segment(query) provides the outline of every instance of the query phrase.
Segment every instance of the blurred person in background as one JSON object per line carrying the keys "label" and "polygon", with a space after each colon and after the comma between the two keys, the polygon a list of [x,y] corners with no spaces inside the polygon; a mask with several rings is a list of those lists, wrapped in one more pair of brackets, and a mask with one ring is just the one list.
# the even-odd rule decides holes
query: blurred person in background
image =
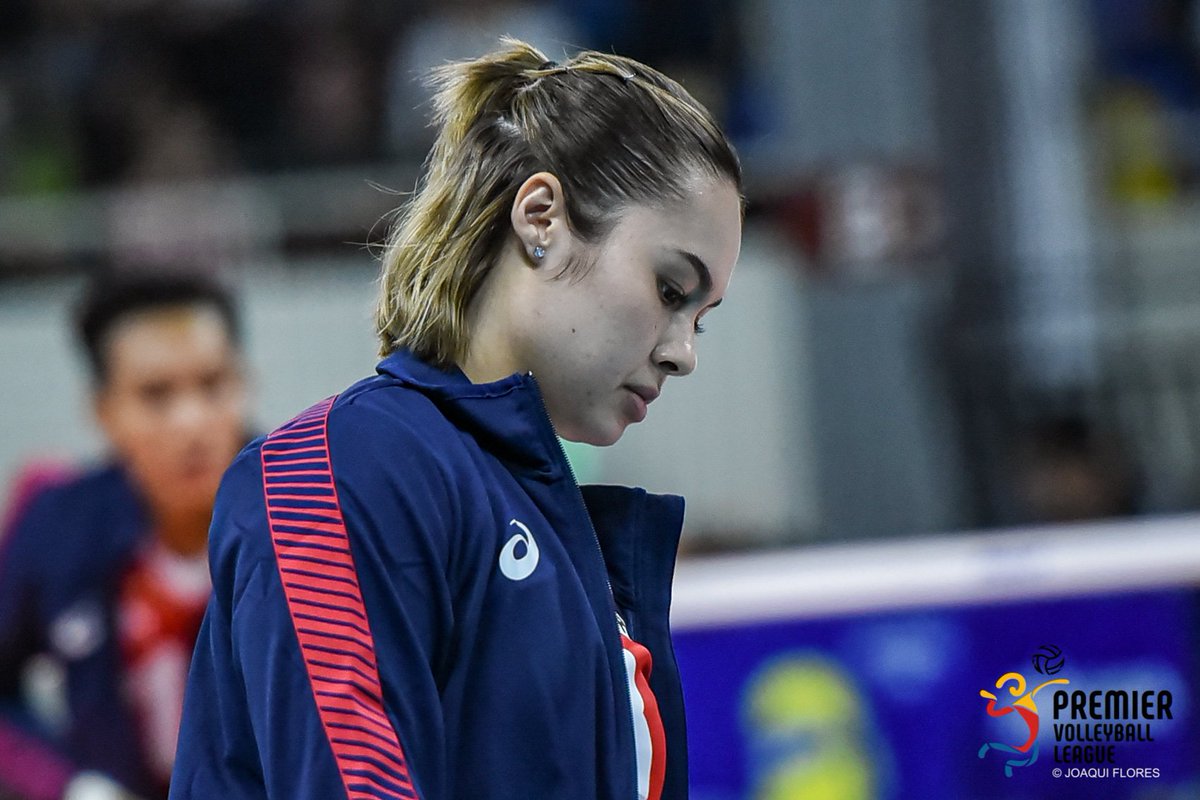
{"label": "blurred person in background", "polygon": [[327,800],[340,797],[659,800],[686,797],[688,784],[683,699],[668,629],[670,584],[683,516],[682,500],[624,487],[579,487],[557,438],[610,446],[645,415],[667,379],[692,373],[701,318],[722,301],[740,249],[742,181],[738,158],[710,114],[673,80],[631,59],[587,51],[559,65],[527,44],[507,39],[502,50],[437,71],[437,136],[422,183],[400,216],[384,261],[377,325],[383,358],[375,375],[316,405],[243,451],[227,474],[215,505],[210,547],[214,592],[192,666],[171,793],[173,800]]}
{"label": "blurred person in background", "polygon": [[27,800],[96,800],[165,797],[173,759],[187,669],[210,589],[206,555],[207,531],[219,478],[245,440],[246,391],[236,311],[230,294],[212,279],[198,274],[148,273],[107,274],[92,283],[78,308],[78,331],[92,372],[94,413],[111,449],[110,462],[73,477],[55,479],[26,499],[0,543],[0,797]]}
{"label": "blurred person in background", "polygon": [[1050,415],[1033,422],[1020,432],[1015,441],[1014,492],[1016,521],[1023,524],[1063,523],[1133,516],[1142,510],[1140,483],[1136,470],[1120,438],[1113,434],[1104,432],[1082,415]]}
{"label": "blurred person in background", "polygon": [[283,149],[289,163],[298,166],[350,164],[368,161],[378,156],[378,123],[373,117],[379,104],[372,89],[372,80],[375,72],[369,56],[352,36],[321,28],[310,32],[291,64],[281,119]]}

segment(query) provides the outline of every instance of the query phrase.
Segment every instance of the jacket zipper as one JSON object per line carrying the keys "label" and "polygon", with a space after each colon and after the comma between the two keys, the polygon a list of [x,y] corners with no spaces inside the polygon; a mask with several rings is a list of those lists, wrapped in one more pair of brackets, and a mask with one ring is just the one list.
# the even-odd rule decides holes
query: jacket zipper
{"label": "jacket zipper", "polygon": [[[612,614],[609,623],[617,634],[618,647],[621,651],[620,656],[620,672],[625,691],[623,698],[628,704],[632,691],[624,659],[624,648],[621,642],[621,633],[618,621],[619,614],[600,543],[586,506],[576,475],[559,438],[554,433],[554,439],[560,456],[567,469],[576,498],[583,511],[596,553],[604,567],[604,577],[608,592],[608,596],[612,603]],[[540,390],[536,385],[536,379],[531,372],[526,372],[527,376],[534,384],[543,415],[553,433],[554,428]],[[637,796],[638,777],[637,768],[636,741],[632,741],[634,756],[632,774],[635,800]],[[631,706],[630,728],[629,732],[631,739],[636,740]]]}

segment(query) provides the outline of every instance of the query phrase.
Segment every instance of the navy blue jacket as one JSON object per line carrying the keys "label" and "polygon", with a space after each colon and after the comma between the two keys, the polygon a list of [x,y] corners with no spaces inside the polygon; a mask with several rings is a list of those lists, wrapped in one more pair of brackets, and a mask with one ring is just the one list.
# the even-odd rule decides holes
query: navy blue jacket
{"label": "navy blue jacket", "polygon": [[531,375],[518,375],[490,384],[473,384],[459,371],[444,372],[401,351],[382,361],[375,376],[315,407],[240,453],[219,490],[209,541],[214,592],[193,660],[171,793],[173,800],[380,798],[531,800],[637,800],[632,716],[615,613],[653,656],[651,685],[662,713],[668,749],[664,799],[687,794],[685,731],[681,692],[667,625],[671,578],[683,511],[682,499],[618,487],[577,487]]}
{"label": "navy blue jacket", "polygon": [[[76,771],[86,769],[105,773],[146,798],[155,796],[131,711],[121,697],[122,664],[117,635],[117,601],[120,577],[149,532],[141,503],[121,470],[110,465],[40,492],[0,543],[0,796],[6,788],[22,796],[58,796],[62,783]],[[66,717],[63,731],[49,731],[24,703],[20,689],[21,674],[29,658],[38,653],[50,654],[65,670]]]}

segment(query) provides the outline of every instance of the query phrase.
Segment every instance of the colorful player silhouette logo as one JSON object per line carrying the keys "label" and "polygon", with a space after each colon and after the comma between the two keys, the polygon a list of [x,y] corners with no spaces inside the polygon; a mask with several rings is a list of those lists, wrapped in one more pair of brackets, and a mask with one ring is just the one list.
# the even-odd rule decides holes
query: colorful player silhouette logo
{"label": "colorful player silhouette logo", "polygon": [[987,690],[980,690],[980,696],[988,699],[986,710],[991,717],[1003,717],[1015,712],[1026,725],[1029,737],[1021,744],[1016,745],[994,742],[984,744],[977,754],[983,759],[990,748],[1010,755],[1004,766],[1005,776],[1012,777],[1014,767],[1026,767],[1036,762],[1038,755],[1037,737],[1039,728],[1038,710],[1034,699],[1036,694],[1048,685],[1069,683],[1067,678],[1058,678],[1046,681],[1028,691],[1025,677],[1019,673],[1009,672],[1000,676],[995,683],[996,690],[1006,688],[1012,700],[1010,704],[998,707],[998,696]]}

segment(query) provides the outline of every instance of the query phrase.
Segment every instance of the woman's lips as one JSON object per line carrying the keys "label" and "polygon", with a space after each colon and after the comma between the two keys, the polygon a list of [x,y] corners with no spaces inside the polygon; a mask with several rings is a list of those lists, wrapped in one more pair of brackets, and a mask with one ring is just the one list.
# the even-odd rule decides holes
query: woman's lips
{"label": "woman's lips", "polygon": [[659,389],[652,387],[626,386],[625,388],[629,391],[632,410],[631,416],[634,422],[640,422],[645,419],[648,411],[648,405],[656,399],[659,393]]}

